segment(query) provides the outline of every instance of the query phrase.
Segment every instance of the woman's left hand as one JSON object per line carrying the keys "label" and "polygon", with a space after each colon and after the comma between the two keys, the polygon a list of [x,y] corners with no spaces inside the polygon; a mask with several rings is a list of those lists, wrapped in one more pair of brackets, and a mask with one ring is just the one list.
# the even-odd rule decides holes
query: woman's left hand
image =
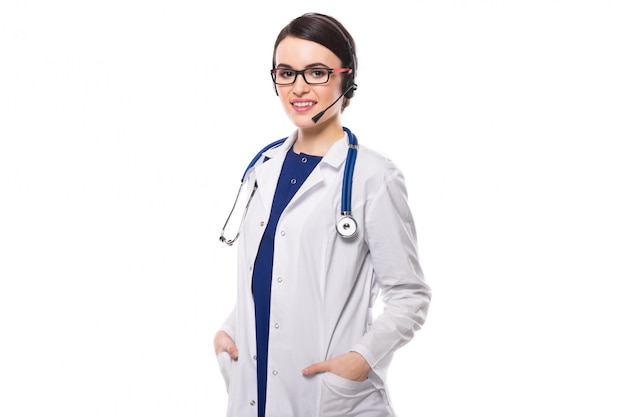
{"label": "woman's left hand", "polygon": [[348,380],[361,382],[366,380],[371,369],[368,363],[359,353],[352,351],[348,353],[331,359],[326,361],[317,363],[309,366],[302,371],[303,375],[308,376],[323,372],[330,372]]}

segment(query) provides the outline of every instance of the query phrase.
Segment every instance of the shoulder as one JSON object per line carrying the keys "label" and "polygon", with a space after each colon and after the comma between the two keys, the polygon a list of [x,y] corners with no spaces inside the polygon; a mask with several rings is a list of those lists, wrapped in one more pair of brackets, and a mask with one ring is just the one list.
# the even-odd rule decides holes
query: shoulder
{"label": "shoulder", "polygon": [[359,150],[357,154],[353,179],[353,188],[356,195],[361,195],[365,200],[376,199],[385,196],[394,195],[398,197],[406,195],[406,186],[404,174],[392,159],[386,155],[367,146],[359,145]]}
{"label": "shoulder", "polygon": [[393,177],[402,177],[402,172],[394,162],[389,157],[378,151],[363,145],[359,145],[355,166],[355,173],[362,177],[372,180],[378,179],[381,180],[387,180]]}

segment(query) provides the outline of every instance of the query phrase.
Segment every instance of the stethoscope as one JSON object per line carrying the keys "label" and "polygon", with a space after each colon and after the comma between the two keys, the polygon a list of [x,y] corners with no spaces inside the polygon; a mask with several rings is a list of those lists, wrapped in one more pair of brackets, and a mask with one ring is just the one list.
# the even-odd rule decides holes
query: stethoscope
{"label": "stethoscope", "polygon": [[[341,212],[336,224],[337,233],[343,238],[351,238],[357,233],[357,223],[351,213],[352,185],[354,170],[358,147],[358,141],[355,135],[347,128],[343,126],[343,130],[347,133],[348,141],[348,148],[344,170],[341,200]],[[242,225],[253,197],[258,187],[255,181],[252,191],[244,209],[236,236],[232,239],[228,239],[224,237],[225,230],[238,202],[247,175],[249,171],[258,161],[262,157],[264,152],[277,147],[284,143],[287,138],[284,138],[271,143],[258,152],[247,166],[241,179],[241,183],[232,208],[221,231],[220,241],[230,246],[238,239]]]}

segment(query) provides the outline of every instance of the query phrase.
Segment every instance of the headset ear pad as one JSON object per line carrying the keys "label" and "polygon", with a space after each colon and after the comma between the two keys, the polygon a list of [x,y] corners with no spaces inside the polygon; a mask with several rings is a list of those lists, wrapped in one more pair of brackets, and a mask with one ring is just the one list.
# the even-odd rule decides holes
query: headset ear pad
{"label": "headset ear pad", "polygon": [[357,87],[356,83],[354,81],[354,75],[352,74],[347,74],[345,78],[344,84],[343,87],[343,91],[347,91],[347,92],[344,97],[347,99],[351,99],[353,97]]}

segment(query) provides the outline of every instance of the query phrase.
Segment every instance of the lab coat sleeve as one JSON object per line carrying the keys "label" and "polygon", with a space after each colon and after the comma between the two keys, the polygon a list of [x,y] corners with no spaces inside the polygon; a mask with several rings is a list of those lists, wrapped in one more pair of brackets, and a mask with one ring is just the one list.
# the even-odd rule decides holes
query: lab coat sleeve
{"label": "lab coat sleeve", "polygon": [[416,232],[413,218],[408,203],[407,191],[402,173],[392,165],[388,170],[381,187],[368,202],[365,208],[365,239],[370,251],[376,281],[380,289],[380,296],[384,304],[383,311],[376,319],[369,330],[352,350],[361,354],[369,363],[372,368],[391,353],[411,340],[415,332],[421,328],[425,321],[431,297],[431,288],[426,284],[418,259]]}
{"label": "lab coat sleeve", "polygon": [[226,332],[236,343],[236,306],[235,306],[228,317],[221,326],[219,330]]}

